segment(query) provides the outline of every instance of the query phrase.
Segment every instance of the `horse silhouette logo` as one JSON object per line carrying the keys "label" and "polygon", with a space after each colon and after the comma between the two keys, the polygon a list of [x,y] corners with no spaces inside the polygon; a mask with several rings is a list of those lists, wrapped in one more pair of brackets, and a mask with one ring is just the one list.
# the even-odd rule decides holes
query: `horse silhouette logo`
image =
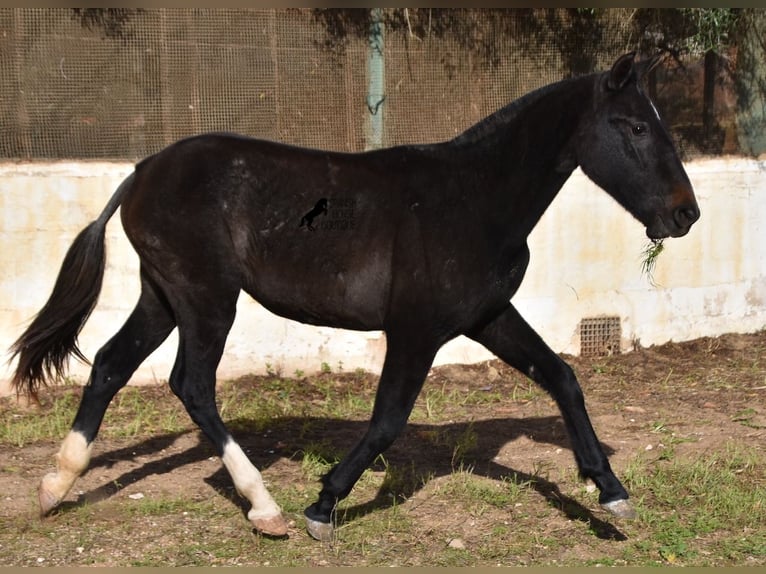
{"label": "horse silhouette logo", "polygon": [[311,231],[315,231],[315,229],[312,225],[313,220],[320,215],[328,213],[328,200],[325,198],[321,198],[309,212],[308,212],[301,218],[299,227],[303,227],[305,225]]}

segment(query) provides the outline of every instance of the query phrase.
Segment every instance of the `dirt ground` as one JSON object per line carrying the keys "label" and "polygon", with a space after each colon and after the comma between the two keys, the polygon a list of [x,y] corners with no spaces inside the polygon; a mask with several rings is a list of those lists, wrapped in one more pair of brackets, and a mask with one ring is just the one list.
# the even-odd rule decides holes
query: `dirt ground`
{"label": "dirt ground", "polygon": [[[614,356],[593,358],[565,357],[578,374],[594,426],[617,472],[639,453],[657,458],[671,445],[677,455],[710,452],[729,442],[760,451],[766,448],[766,330],[755,334],[731,335],[652,347]],[[432,423],[425,416],[414,417],[405,432],[386,455],[390,465],[415,465],[419,473],[431,476],[434,483],[454,470],[453,446],[437,447],[430,438],[437,429],[458,436],[470,426],[478,437],[469,459],[475,473],[495,480],[514,472],[517,477],[540,475],[540,469],[551,469],[547,495],[554,490],[557,479],[574,474],[574,462],[558,411],[546,394],[520,394],[519,375],[498,360],[472,365],[451,365],[433,369],[424,388],[448,388],[455,391],[508,392],[509,401],[470,405],[443,405],[440,422]],[[231,490],[231,483],[208,444],[192,431],[142,439],[98,439],[89,471],[78,482],[64,505],[105,502],[112,499],[171,492],[197,500]],[[58,441],[43,441],[21,448],[5,447],[0,451],[0,520],[11,523],[35,511],[34,490],[41,476],[53,468],[52,456],[58,448]],[[308,441],[298,430],[308,422],[305,417],[284,417],[264,431],[237,434],[250,457],[261,468],[267,481],[289,481],[313,499],[316,484],[307,484],[297,469],[296,454]],[[313,441],[323,440],[342,452],[352,445],[366,426],[366,420],[324,419],[315,422]],[[446,520],[443,505],[430,505],[427,485],[403,494],[412,519],[432,524]],[[301,516],[296,513],[290,537],[305,537]],[[361,393],[373,394],[375,377],[371,374]],[[243,386],[258,384],[257,377],[242,379]],[[157,400],[174,400],[163,390]],[[356,515],[365,514],[365,503],[356,508]],[[465,517],[453,516],[459,523]],[[231,515],[238,513],[231,504]]]}

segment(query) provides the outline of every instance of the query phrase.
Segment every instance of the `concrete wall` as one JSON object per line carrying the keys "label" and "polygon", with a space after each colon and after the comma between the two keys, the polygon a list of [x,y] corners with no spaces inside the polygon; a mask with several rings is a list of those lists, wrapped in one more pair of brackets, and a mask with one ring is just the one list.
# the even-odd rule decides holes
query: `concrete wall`
{"label": "concrete wall", "polygon": [[[652,286],[641,271],[641,252],[646,243],[643,227],[578,171],[574,173],[530,237],[532,260],[525,280],[513,302],[557,352],[579,353],[579,321],[586,316],[619,315],[622,320],[622,348],[629,351],[634,344],[649,345],[732,332],[751,332],[766,327],[766,163],[745,158],[725,158],[693,162],[686,166],[700,202],[702,217],[686,238],[667,240],[654,275],[657,286]],[[118,184],[132,169],[129,164],[91,163],[11,163],[0,166],[0,353],[4,353],[47,299],[65,253],[78,231],[99,213]],[[297,369],[313,373],[325,362],[334,368],[379,370],[385,350],[385,338],[380,332],[362,333],[307,326],[277,318],[243,295],[219,372],[221,378],[274,369],[290,375]],[[138,294],[138,259],[124,236],[117,215],[109,224],[107,236],[108,262],[103,290],[98,306],[80,336],[81,347],[89,358],[118,329],[132,309]],[[142,365],[132,382],[166,381],[173,363],[177,339],[175,333]],[[437,356],[436,364],[487,360],[493,356],[476,344],[461,337],[445,346]],[[14,366],[4,354],[0,358],[0,394],[8,393],[7,382]],[[84,382],[89,368],[72,360],[71,376]]]}

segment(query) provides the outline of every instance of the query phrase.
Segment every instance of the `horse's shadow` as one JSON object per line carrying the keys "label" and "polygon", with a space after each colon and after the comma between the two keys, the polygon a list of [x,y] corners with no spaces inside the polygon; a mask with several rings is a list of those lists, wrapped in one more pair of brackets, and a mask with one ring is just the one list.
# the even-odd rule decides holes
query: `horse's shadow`
{"label": "horse's shadow", "polygon": [[[522,472],[499,463],[495,458],[505,444],[524,435],[533,441],[567,449],[571,449],[561,418],[557,416],[522,418],[500,418],[442,424],[410,423],[403,434],[385,454],[385,464],[394,469],[413,470],[419,476],[397,481],[394,492],[384,482],[374,499],[345,509],[340,521],[349,521],[410,498],[431,479],[453,473],[455,469],[455,454],[462,437],[471,437],[471,448],[462,454],[460,462],[476,474],[497,480],[509,480],[518,484],[528,484],[568,518],[588,523],[592,532],[602,539],[625,540],[626,536],[610,523],[603,521],[576,500],[560,491],[557,485],[538,473]],[[349,450],[366,429],[369,422],[313,417],[285,417],[273,419],[268,432],[254,427],[250,421],[238,420],[228,422],[241,446],[259,469],[263,470],[283,458],[301,459],[308,453],[325,460],[334,460]],[[77,501],[63,504],[60,510],[112,497],[126,485],[155,474],[163,474],[185,465],[204,461],[215,454],[209,442],[201,436],[196,445],[180,452],[147,462],[96,488],[80,495]],[[187,431],[153,437],[142,442],[98,455],[92,460],[89,471],[102,467],[110,467],[117,461],[152,455],[170,446]],[[232,501],[245,513],[249,510],[248,503],[235,495],[229,474],[222,467],[204,480],[219,493]],[[615,452],[607,445],[602,445],[607,455]],[[381,461],[372,466],[381,469]],[[412,452],[419,453],[414,461]]]}

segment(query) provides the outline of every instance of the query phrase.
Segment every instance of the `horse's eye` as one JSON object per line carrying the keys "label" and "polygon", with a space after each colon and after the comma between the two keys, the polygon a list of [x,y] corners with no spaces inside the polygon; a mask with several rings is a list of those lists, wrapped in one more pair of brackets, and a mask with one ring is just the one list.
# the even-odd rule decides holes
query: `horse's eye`
{"label": "horse's eye", "polygon": [[637,123],[632,125],[632,134],[638,136],[645,135],[648,131],[647,125],[643,123]]}

